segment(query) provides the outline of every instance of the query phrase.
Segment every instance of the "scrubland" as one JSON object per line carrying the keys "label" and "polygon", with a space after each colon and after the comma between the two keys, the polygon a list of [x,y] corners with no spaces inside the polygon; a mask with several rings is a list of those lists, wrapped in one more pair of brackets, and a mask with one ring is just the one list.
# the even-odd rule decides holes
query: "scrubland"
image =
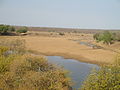
{"label": "scrubland", "polygon": [[71,82],[69,77],[67,77],[67,71],[66,71],[61,68],[50,63],[49,64],[47,60],[45,57],[41,56],[37,56],[33,55],[33,53],[28,52],[25,47],[25,41],[20,39],[17,39],[5,38],[4,37],[0,39],[0,89],[3,90],[67,90],[70,88],[70,84]]}

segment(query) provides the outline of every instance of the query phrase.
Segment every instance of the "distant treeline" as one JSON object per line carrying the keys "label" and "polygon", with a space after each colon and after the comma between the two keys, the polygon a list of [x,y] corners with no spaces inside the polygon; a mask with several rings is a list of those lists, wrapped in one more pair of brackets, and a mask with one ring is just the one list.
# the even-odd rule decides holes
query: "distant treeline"
{"label": "distant treeline", "polygon": [[17,30],[14,26],[6,25],[1,24],[0,27],[0,35],[10,35],[14,33],[15,34],[21,33],[25,33],[29,30],[28,29],[27,27],[22,27],[18,29]]}

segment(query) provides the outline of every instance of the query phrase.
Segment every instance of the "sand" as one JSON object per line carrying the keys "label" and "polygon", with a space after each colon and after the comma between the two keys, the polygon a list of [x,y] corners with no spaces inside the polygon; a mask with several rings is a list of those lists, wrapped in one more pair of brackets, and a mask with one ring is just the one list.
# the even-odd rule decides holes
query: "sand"
{"label": "sand", "polygon": [[57,37],[51,36],[52,37],[48,36],[39,35],[41,36],[26,36],[21,38],[24,38],[26,40],[26,44],[28,49],[33,50],[45,55],[54,56],[63,56],[65,58],[70,58],[79,60],[85,62],[93,63],[98,64],[110,64],[114,63],[115,58],[116,54],[115,52],[107,50],[101,49],[94,49],[91,47],[85,45],[81,45],[77,42],[71,40],[81,39],[79,40],[84,41],[91,42],[93,41],[92,36],[91,34],[84,34],[84,36],[82,36],[83,34],[81,35],[80,33],[79,35],[75,34],[67,35],[67,34],[64,36],[55,36]]}

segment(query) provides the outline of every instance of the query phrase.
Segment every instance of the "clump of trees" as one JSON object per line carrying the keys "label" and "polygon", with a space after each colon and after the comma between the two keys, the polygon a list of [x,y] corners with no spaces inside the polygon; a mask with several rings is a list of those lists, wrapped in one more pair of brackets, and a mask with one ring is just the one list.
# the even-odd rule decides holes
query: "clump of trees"
{"label": "clump of trees", "polygon": [[97,33],[93,35],[93,37],[97,42],[101,42],[101,41],[106,44],[110,45],[111,44],[115,41],[120,41],[120,33],[112,33],[108,31],[104,31],[103,33]]}
{"label": "clump of trees", "polygon": [[15,28],[13,26],[5,25],[0,25],[0,34],[2,35],[6,35],[15,31]]}
{"label": "clump of trees", "polygon": [[[70,85],[70,79],[67,77],[66,76],[67,72],[64,70],[52,64],[48,63],[48,62],[44,57],[40,56],[34,56],[25,52],[20,53],[22,52],[18,51],[23,48],[24,45],[22,45],[23,41],[19,40],[9,41],[8,39],[7,42],[4,42],[0,40],[0,89],[5,90],[67,90],[64,88],[68,88]],[[14,52],[16,51],[17,53]],[[8,53],[7,55],[5,54]],[[4,41],[6,41],[5,39]],[[14,49],[13,47],[14,45]]]}
{"label": "clump of trees", "polygon": [[6,25],[1,24],[0,27],[0,35],[9,35],[13,33],[25,33],[29,30],[28,29],[27,27],[22,27],[18,29],[17,30],[14,26]]}

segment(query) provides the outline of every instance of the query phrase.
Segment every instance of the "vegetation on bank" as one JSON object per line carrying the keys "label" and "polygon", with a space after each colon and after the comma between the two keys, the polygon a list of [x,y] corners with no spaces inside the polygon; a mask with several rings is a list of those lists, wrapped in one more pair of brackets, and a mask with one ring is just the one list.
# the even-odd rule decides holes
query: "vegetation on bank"
{"label": "vegetation on bank", "polygon": [[22,33],[26,33],[28,30],[28,28],[26,27],[22,27],[18,29],[17,30],[14,26],[6,25],[2,25],[1,23],[0,28],[0,35],[9,35],[13,34],[13,33],[17,35],[18,34]]}
{"label": "vegetation on bank", "polygon": [[113,43],[115,41],[120,41],[120,32],[113,33],[108,31],[104,31],[103,33],[97,33],[93,35],[93,37],[97,42],[101,42],[101,41],[105,44],[109,44],[109,45]]}
{"label": "vegetation on bank", "polygon": [[15,31],[18,33],[25,33],[29,30],[28,29],[27,27],[22,27],[24,28],[21,28]]}
{"label": "vegetation on bank", "polygon": [[66,76],[67,72],[60,68],[59,68],[52,64],[48,63],[48,62],[44,57],[34,56],[30,54],[27,53],[25,49],[24,42],[23,40],[13,40],[5,39],[1,41],[0,42],[0,89],[3,90],[64,90],[64,89],[69,87],[70,85],[70,79]]}
{"label": "vegetation on bank", "polygon": [[114,64],[112,65],[101,66],[99,69],[100,70],[93,70],[91,74],[89,75],[87,79],[84,83],[81,89],[82,90],[120,90],[120,54],[118,54],[118,57],[117,55],[116,60]]}
{"label": "vegetation on bank", "polygon": [[11,33],[15,31],[15,28],[12,26],[6,25],[0,25],[0,35],[9,35],[7,34]]}

